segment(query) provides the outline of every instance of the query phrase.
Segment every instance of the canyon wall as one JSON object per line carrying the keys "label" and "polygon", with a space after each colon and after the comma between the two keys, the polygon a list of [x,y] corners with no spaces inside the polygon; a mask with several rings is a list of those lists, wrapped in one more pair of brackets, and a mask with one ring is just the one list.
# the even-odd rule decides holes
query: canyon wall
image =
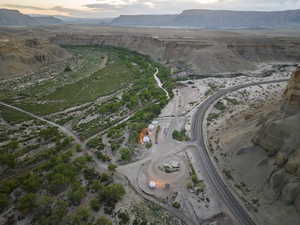
{"label": "canyon wall", "polygon": [[282,114],[279,118],[273,119],[272,118],[264,124],[257,134],[253,141],[257,145],[258,145],[269,154],[269,159],[274,161],[272,170],[273,172],[270,177],[270,183],[271,189],[275,192],[276,196],[288,205],[294,205],[300,214],[300,91],[300,68],[293,75],[289,82],[283,97],[285,101]]}
{"label": "canyon wall", "polygon": [[228,72],[237,72],[254,69],[258,63],[277,62],[300,62],[300,50],[298,47],[300,43],[300,39],[283,39],[260,37],[253,37],[246,38],[242,36],[235,35],[231,37],[217,37],[217,33],[215,37],[210,38],[206,37],[194,38],[187,40],[183,38],[159,38],[147,35],[119,34],[91,35],[74,33],[74,34],[67,33],[63,34],[58,34],[49,38],[53,43],[63,45],[107,45],[126,48],[150,56],[155,60],[175,69],[175,71],[187,71],[193,74],[204,74]]}

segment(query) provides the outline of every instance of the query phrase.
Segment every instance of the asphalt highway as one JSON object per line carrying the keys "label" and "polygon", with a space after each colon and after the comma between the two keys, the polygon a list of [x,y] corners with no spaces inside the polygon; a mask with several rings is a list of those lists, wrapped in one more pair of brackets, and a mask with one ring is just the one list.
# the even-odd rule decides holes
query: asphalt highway
{"label": "asphalt highway", "polygon": [[196,144],[197,150],[197,159],[201,162],[202,166],[205,171],[202,171],[206,174],[211,187],[214,188],[220,199],[224,204],[230,212],[236,221],[241,225],[257,225],[253,220],[246,209],[244,207],[231,191],[222,178],[209,155],[209,150],[207,145],[205,125],[206,121],[206,115],[210,107],[218,100],[225,95],[239,90],[245,88],[253,86],[267,84],[285,82],[289,79],[280,79],[282,80],[268,81],[258,82],[245,84],[232,87],[227,89],[223,89],[218,92],[210,97],[204,102],[200,105],[193,117],[192,130],[192,141]]}

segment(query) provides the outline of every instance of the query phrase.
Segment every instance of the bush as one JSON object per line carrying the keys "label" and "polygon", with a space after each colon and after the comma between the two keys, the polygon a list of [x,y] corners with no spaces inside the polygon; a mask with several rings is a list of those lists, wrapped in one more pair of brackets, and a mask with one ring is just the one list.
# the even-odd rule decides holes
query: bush
{"label": "bush", "polygon": [[186,134],[186,130],[184,129],[180,131],[174,130],[172,134],[173,139],[177,140],[178,141],[188,141],[190,140],[188,136]]}
{"label": "bush", "polygon": [[7,196],[7,195],[0,193],[0,212],[5,208],[8,206],[9,200]]}
{"label": "bush", "polygon": [[113,164],[109,164],[108,167],[109,170],[114,172],[116,170],[117,166],[118,165]]}
{"label": "bush", "polygon": [[146,148],[149,149],[152,147],[152,143],[146,143]]}
{"label": "bush", "polygon": [[100,191],[99,195],[99,199],[104,201],[105,203],[109,205],[113,205],[117,202],[121,200],[125,194],[126,193],[124,187],[120,184],[112,184],[107,186],[106,186]]}
{"label": "bush", "polygon": [[74,205],[79,205],[81,201],[85,196],[86,195],[86,191],[84,187],[79,186],[79,187],[72,188],[72,189],[73,190],[69,191],[68,196],[68,200]]}
{"label": "bush", "polygon": [[100,152],[97,152],[97,158],[98,158],[104,162],[111,161],[111,158],[107,155]]}
{"label": "bush", "polygon": [[36,175],[31,174],[23,183],[23,188],[28,192],[35,192],[39,190],[41,185],[41,181],[39,177]]}
{"label": "bush", "polygon": [[215,106],[215,108],[219,110],[219,111],[223,111],[227,108],[226,107],[223,102],[218,102]]}
{"label": "bush", "polygon": [[32,193],[29,193],[20,198],[17,205],[17,209],[21,211],[23,213],[27,213],[35,209],[36,207],[36,195]]}
{"label": "bush", "polygon": [[172,206],[175,208],[179,209],[181,206],[179,202],[176,201],[172,203]]}
{"label": "bush", "polygon": [[97,212],[101,208],[101,204],[99,200],[97,199],[93,199],[90,201],[90,205],[91,209],[92,209]]}
{"label": "bush", "polygon": [[133,153],[133,151],[131,149],[127,148],[123,148],[120,150],[121,158],[123,161],[130,161],[132,157]]}
{"label": "bush", "polygon": [[97,221],[95,225],[112,225],[112,223],[107,217],[101,216]]}

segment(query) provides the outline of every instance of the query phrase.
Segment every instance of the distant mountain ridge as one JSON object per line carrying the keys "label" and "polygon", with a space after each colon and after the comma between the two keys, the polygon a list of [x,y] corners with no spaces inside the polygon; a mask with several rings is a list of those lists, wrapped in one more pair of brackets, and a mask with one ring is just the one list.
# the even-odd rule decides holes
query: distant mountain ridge
{"label": "distant mountain ridge", "polygon": [[33,17],[20,13],[18,10],[0,9],[0,26],[32,26],[50,24],[59,24],[63,23],[63,21],[57,18],[51,16]]}
{"label": "distant mountain ridge", "polygon": [[263,27],[268,28],[277,27],[296,26],[300,25],[300,10],[274,11],[242,11],[220,10],[215,10],[195,9],[193,10],[184,10],[181,14],[173,15],[136,15],[132,16],[128,15],[122,15],[112,21],[112,25],[123,26],[168,26],[191,27],[216,28],[256,28]]}

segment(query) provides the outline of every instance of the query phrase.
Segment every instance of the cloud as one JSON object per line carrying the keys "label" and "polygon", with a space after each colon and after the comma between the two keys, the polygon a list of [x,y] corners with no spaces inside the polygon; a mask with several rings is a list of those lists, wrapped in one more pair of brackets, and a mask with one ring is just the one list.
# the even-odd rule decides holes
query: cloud
{"label": "cloud", "polygon": [[215,9],[238,10],[265,10],[263,11],[293,9],[300,8],[300,0],[226,0],[89,0],[90,4],[86,4],[87,0],[78,0],[74,1],[74,8],[65,7],[64,0],[60,0],[60,5],[48,8],[44,8],[33,5],[27,5],[9,4],[3,5],[11,8],[37,11],[41,13],[46,13],[50,12],[78,17],[114,17],[123,14],[177,14],[188,9]]}
{"label": "cloud", "polygon": [[9,4],[4,4],[5,7],[13,8],[18,9],[28,9],[35,10],[39,10],[44,11],[42,10],[47,10],[47,9],[39,7],[25,5]]}
{"label": "cloud", "polygon": [[89,12],[85,10],[81,10],[75,9],[67,8],[60,6],[56,6],[48,8],[44,8],[40,7],[26,5],[8,4],[3,5],[6,7],[17,9],[23,10],[21,9],[27,9],[41,12],[45,11],[49,12],[49,11],[66,14],[73,16],[77,16],[86,15],[88,16]]}

